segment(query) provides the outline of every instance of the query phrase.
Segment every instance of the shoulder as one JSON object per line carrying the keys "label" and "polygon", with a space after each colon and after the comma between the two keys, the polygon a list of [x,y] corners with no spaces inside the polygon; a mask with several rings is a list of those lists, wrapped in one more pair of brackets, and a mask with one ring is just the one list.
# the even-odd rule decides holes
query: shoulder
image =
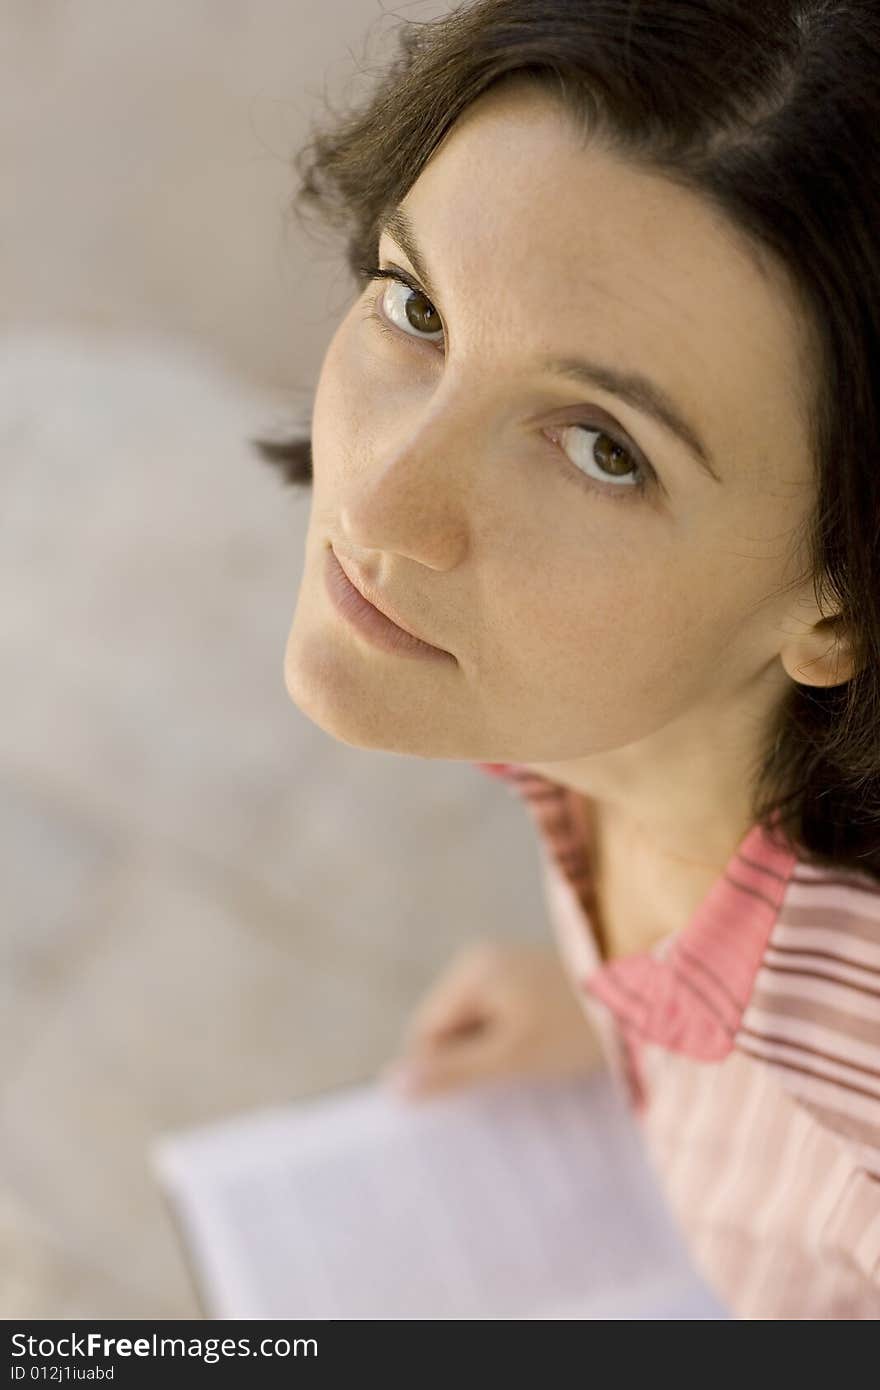
{"label": "shoulder", "polygon": [[870,1281],[880,1286],[880,883],[869,874],[819,868],[799,862],[793,871],[735,1039],[735,1046],[772,1072],[779,1085],[810,1118],[816,1128],[834,1139],[839,1162],[817,1179],[816,1198],[823,1210],[822,1244],[844,1252]]}
{"label": "shoulder", "polygon": [[880,1176],[880,884],[872,876],[849,870],[836,871],[798,863],[791,877],[764,954],[736,1040],[737,1047],[773,1068],[784,1087],[824,1126],[847,1140],[860,1164]]}

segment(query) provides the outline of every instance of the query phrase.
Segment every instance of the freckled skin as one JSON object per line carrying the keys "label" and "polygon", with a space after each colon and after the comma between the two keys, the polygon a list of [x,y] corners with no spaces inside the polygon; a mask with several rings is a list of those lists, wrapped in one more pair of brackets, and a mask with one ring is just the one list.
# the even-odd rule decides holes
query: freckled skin
{"label": "freckled skin", "polygon": [[[590,797],[610,865],[639,853],[653,924],[674,920],[723,866],[748,827],[749,774],[763,727],[793,679],[818,686],[847,679],[846,650],[816,607],[799,529],[816,502],[805,420],[812,340],[786,279],[699,197],[583,143],[553,98],[520,85],[481,97],[447,136],[404,199],[439,297],[440,346],[402,313],[410,291],[376,280],[351,304],[325,353],[313,413],[314,481],[303,574],[285,654],[285,680],[293,702],[328,734],[353,746],[428,757],[522,763]],[[335,612],[324,589],[323,564],[330,541],[364,568],[416,633],[455,656],[448,664],[407,660],[371,647]],[[535,370],[541,355],[585,355],[641,371],[659,383],[695,424],[724,478],[722,486],[700,471],[678,439],[615,396]],[[561,423],[601,432],[596,409],[651,463],[660,480],[639,497],[587,433],[572,447],[552,443],[542,431]],[[386,232],[377,263],[416,270]],[[370,302],[383,294],[391,335],[364,318]]]}

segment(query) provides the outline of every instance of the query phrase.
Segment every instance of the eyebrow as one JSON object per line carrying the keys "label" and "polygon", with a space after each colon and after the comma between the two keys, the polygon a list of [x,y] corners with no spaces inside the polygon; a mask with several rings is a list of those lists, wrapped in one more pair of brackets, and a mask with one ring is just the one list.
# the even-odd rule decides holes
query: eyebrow
{"label": "eyebrow", "polygon": [[[703,471],[719,483],[723,482],[711,455],[694,426],[689,422],[683,412],[660,386],[642,373],[624,369],[583,357],[554,357],[542,358],[540,366],[543,370],[615,395],[643,414],[652,418],[680,440]],[[379,219],[380,232],[386,231],[409,259],[432,301],[439,299],[413,229],[408,213],[398,204]]]}

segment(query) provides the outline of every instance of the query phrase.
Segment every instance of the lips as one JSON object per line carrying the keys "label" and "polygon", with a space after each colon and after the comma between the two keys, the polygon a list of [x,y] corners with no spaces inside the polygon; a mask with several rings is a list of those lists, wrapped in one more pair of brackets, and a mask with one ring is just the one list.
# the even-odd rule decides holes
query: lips
{"label": "lips", "polygon": [[456,664],[456,659],[450,652],[426,642],[397,621],[384,607],[377,606],[372,597],[374,590],[365,585],[362,592],[352,564],[352,578],[343,567],[332,546],[328,544],[326,551],[325,580],[327,591],[337,611],[355,627],[371,644],[396,655]]}
{"label": "lips", "polygon": [[374,608],[397,627],[416,640],[433,647],[437,650],[443,650],[428,642],[397,616],[384,599],[377,595],[370,586],[364,583],[350,561],[344,562],[333,549],[336,560],[349,582],[360,594]]}

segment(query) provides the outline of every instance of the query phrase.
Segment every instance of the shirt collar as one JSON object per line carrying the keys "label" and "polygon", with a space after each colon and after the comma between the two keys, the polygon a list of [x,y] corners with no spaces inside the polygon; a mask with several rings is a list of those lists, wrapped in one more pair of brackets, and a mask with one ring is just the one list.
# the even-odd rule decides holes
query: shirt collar
{"label": "shirt collar", "polygon": [[[731,1051],[797,858],[793,846],[778,828],[778,814],[769,831],[757,823],[750,828],[690,919],[681,929],[647,949],[604,962],[577,982],[608,1007],[628,1034],[701,1060],[720,1060]],[[518,765],[478,762],[476,767],[501,779],[523,800],[554,863],[576,889],[583,909],[584,930],[594,936],[589,913],[589,862],[586,852],[584,818],[578,814],[576,792]]]}

